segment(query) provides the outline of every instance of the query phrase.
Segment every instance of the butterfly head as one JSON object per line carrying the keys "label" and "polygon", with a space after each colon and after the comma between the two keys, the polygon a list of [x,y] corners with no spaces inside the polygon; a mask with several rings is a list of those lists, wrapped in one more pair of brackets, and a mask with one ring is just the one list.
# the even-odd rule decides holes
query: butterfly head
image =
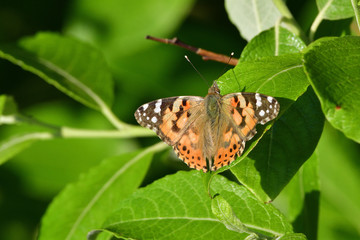
{"label": "butterfly head", "polygon": [[208,94],[220,94],[220,90],[215,80],[213,84],[210,88],[209,87]]}

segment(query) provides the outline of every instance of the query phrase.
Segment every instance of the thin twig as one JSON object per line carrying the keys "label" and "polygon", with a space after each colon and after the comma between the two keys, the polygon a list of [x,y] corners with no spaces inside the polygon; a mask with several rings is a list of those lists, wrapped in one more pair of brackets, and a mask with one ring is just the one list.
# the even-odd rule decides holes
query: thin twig
{"label": "thin twig", "polygon": [[146,36],[146,39],[148,39],[167,44],[178,46],[193,52],[201,56],[203,60],[211,60],[223,63],[230,65],[236,66],[238,62],[238,59],[228,56],[203,49],[192,46],[185,43],[181,41],[177,38],[175,37],[171,39],[167,39],[154,37],[150,36]]}

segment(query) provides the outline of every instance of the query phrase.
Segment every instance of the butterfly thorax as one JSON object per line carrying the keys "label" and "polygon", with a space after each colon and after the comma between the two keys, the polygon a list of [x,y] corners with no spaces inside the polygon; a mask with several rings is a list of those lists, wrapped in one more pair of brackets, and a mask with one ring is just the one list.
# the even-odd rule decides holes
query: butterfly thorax
{"label": "butterfly thorax", "polygon": [[220,91],[218,87],[216,82],[214,81],[213,85],[209,88],[208,93],[204,100],[206,112],[207,112],[207,116],[212,120],[210,121],[215,121],[220,114],[220,110],[221,98]]}
{"label": "butterfly thorax", "polygon": [[220,107],[220,100],[221,96],[218,94],[209,94],[204,98],[206,113],[207,111],[207,116],[213,121],[215,121],[219,115]]}

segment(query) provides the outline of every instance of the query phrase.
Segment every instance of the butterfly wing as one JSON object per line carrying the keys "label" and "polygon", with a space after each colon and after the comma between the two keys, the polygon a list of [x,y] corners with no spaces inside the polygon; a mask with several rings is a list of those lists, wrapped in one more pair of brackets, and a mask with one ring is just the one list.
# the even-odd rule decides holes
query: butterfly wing
{"label": "butterfly wing", "polygon": [[179,139],[175,145],[173,145],[174,150],[178,157],[186,163],[190,168],[194,168],[198,170],[207,171],[207,167],[206,156],[204,151],[206,146],[205,145],[203,135],[203,127],[206,119],[200,114],[181,135]]}
{"label": "butterfly wing", "polygon": [[275,118],[279,114],[280,106],[275,98],[257,93],[233,93],[223,96],[221,100],[222,110],[221,126],[223,134],[220,134],[213,160],[212,169],[213,171],[223,166],[230,164],[236,157],[241,155],[245,147],[245,142],[251,139],[256,133],[255,125],[259,123],[263,125]]}
{"label": "butterfly wing", "polygon": [[199,130],[199,125],[201,126],[201,119],[205,119],[202,117],[204,105],[202,97],[188,96],[182,96],[180,97],[175,97],[160,99],[140,106],[135,113],[135,118],[141,126],[146,127],[156,132],[160,139],[169,145],[171,145],[178,157],[191,167],[199,170],[202,169],[206,169],[206,160],[202,151],[199,135],[201,134],[201,128]]}

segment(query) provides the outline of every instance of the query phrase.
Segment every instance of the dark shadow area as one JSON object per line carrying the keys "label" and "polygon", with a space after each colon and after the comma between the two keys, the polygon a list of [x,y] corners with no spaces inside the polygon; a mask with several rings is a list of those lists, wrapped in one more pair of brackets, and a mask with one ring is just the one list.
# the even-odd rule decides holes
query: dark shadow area
{"label": "dark shadow area", "polygon": [[316,240],[317,238],[318,223],[319,215],[320,193],[319,191],[313,191],[305,194],[304,202],[302,211],[301,212],[293,223],[294,231],[295,232],[300,233],[304,233],[309,240]]}

